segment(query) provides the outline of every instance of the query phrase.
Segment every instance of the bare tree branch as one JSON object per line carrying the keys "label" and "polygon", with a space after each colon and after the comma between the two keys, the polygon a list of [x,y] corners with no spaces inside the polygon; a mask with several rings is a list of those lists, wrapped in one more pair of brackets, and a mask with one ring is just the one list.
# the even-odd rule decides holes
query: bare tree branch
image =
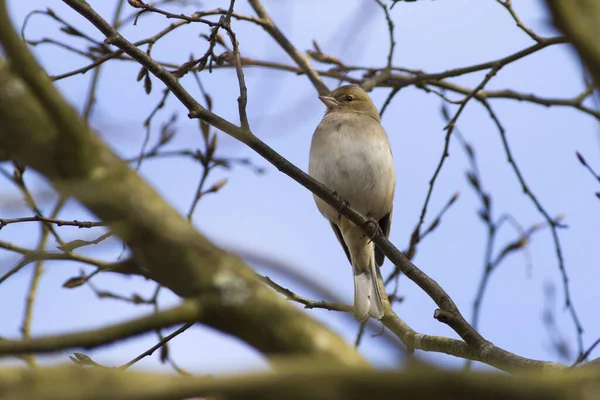
{"label": "bare tree branch", "polygon": [[79,348],[90,349],[126,339],[161,328],[165,328],[179,324],[198,321],[202,319],[202,315],[206,313],[211,306],[209,302],[219,300],[214,298],[208,301],[195,301],[189,300],[177,307],[118,324],[98,329],[78,332],[69,334],[48,336],[37,338],[18,340],[6,340],[0,341],[0,356],[36,353],[52,353],[67,349]]}
{"label": "bare tree branch", "polygon": [[581,371],[572,374],[556,373],[545,375],[528,375],[520,378],[484,373],[465,374],[415,366],[401,371],[377,371],[355,368],[338,369],[328,365],[315,366],[307,360],[295,360],[293,366],[286,364],[273,373],[260,373],[219,377],[193,377],[130,371],[126,372],[103,368],[57,367],[43,369],[38,374],[24,369],[4,370],[0,378],[6,400],[28,399],[97,400],[127,399],[132,400],[168,400],[198,398],[254,399],[327,400],[335,399],[360,400],[367,398],[392,398],[401,393],[403,397],[446,400],[454,399],[523,400],[560,400],[564,399],[587,400],[596,393],[599,378],[596,370]]}
{"label": "bare tree branch", "polygon": [[285,36],[274,23],[264,7],[259,0],[249,0],[250,4],[262,22],[262,26],[271,36],[288,54],[296,63],[299,67],[308,77],[320,95],[325,95],[329,93],[329,90],[319,75],[311,65],[309,59],[301,54]]}

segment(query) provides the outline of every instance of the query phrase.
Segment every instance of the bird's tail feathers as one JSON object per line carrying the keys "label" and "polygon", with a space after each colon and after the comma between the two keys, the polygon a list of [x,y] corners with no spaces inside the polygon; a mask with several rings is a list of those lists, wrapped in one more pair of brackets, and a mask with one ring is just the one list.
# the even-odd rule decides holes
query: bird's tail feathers
{"label": "bird's tail feathers", "polygon": [[361,321],[365,321],[369,316],[378,320],[382,318],[384,313],[382,297],[379,289],[377,273],[375,263],[371,259],[370,267],[362,271],[353,266],[354,272],[354,315],[357,320]]}

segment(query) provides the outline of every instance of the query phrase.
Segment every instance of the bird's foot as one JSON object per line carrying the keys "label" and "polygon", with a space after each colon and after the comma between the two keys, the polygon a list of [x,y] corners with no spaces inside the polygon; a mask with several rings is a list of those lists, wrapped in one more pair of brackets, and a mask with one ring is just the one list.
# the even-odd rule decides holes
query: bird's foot
{"label": "bird's foot", "polygon": [[372,241],[379,235],[383,235],[383,232],[380,226],[378,221],[369,214],[367,214],[366,217],[369,220],[364,224],[367,225],[371,225],[369,236],[370,240]]}
{"label": "bird's foot", "polygon": [[347,200],[342,197],[336,192],[334,191],[333,193],[337,196],[338,196],[339,199],[337,207],[339,213],[342,214],[350,205],[350,204]]}

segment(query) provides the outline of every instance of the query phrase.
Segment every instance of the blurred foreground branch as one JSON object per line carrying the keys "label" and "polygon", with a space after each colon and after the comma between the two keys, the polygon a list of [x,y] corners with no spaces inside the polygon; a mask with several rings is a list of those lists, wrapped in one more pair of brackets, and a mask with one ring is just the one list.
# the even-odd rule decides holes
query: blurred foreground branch
{"label": "blurred foreground branch", "polygon": [[449,372],[422,367],[415,367],[399,372],[379,372],[371,370],[352,368],[340,369],[316,366],[297,360],[293,369],[283,368],[274,373],[253,374],[220,378],[179,376],[138,372],[126,372],[101,368],[55,367],[34,371],[26,369],[5,369],[0,372],[0,385],[3,389],[3,399],[10,400],[24,399],[101,400],[125,399],[136,400],[183,399],[200,397],[235,399],[342,400],[384,398],[393,398],[401,394],[403,398],[418,399],[467,399],[507,400],[526,399],[530,400],[589,399],[597,398],[600,381],[600,373],[595,369],[541,375],[533,374],[516,377],[487,373],[463,373]]}
{"label": "blurred foreground branch", "polygon": [[593,0],[547,0],[546,2],[553,16],[554,21],[557,27],[562,30],[573,44],[593,77],[597,87],[600,87],[600,49],[598,39],[600,36],[600,2]]}
{"label": "blurred foreground branch", "polygon": [[177,324],[194,322],[202,319],[203,312],[212,306],[205,300],[204,302],[188,300],[178,307],[166,310],[133,320],[103,328],[61,335],[48,336],[32,339],[27,338],[23,340],[0,340],[0,355],[15,355],[35,353],[51,353],[67,349],[78,348],[91,349],[121,340],[128,339],[153,330],[169,327]]}

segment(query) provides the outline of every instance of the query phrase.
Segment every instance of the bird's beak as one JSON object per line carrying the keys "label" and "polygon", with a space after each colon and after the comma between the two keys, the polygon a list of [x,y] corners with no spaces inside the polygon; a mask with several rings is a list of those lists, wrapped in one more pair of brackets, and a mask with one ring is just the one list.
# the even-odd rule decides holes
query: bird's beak
{"label": "bird's beak", "polygon": [[319,96],[319,98],[327,107],[328,108],[332,108],[338,105],[338,101],[334,98],[329,96]]}

